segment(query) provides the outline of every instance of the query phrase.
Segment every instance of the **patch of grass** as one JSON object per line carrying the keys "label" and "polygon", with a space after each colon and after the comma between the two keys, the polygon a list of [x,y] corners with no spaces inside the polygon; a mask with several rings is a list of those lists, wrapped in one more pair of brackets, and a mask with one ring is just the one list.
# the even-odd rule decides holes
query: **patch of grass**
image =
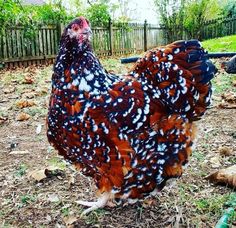
{"label": "patch of grass", "polygon": [[230,194],[226,194],[222,195],[209,195],[209,197],[208,198],[198,199],[193,202],[195,206],[197,211],[203,214],[208,214],[209,216],[211,215],[220,216],[222,213],[223,212],[225,203],[228,202],[229,198],[230,198]]}
{"label": "patch of grass", "polygon": [[30,202],[35,202],[36,201],[36,197],[34,196],[28,195],[24,195],[22,196],[21,197],[21,203],[24,204],[28,204]]}
{"label": "patch of grass", "polygon": [[24,164],[20,164],[15,173],[15,174],[17,177],[21,177],[26,174],[27,166]]}
{"label": "patch of grass", "polygon": [[94,225],[100,220],[98,219],[105,215],[105,212],[107,212],[103,209],[98,209],[94,211],[93,211],[89,214],[87,215],[85,219],[85,223],[88,225]]}
{"label": "patch of grass", "polygon": [[22,195],[20,198],[20,203],[18,204],[18,208],[21,208],[27,205],[36,201],[36,196],[25,194],[27,195]]}
{"label": "patch of grass", "polygon": [[199,151],[195,150],[194,152],[193,150],[192,157],[195,158],[198,162],[202,162],[205,161],[206,157],[205,154],[204,154]]}
{"label": "patch of grass", "polygon": [[222,74],[218,74],[217,77],[212,80],[214,93],[217,94],[221,94],[221,93],[229,91],[229,90],[232,91],[236,92],[236,88],[232,86],[234,80],[235,82],[236,78],[236,75]]}
{"label": "patch of grass", "polygon": [[61,209],[61,213],[62,213],[64,217],[69,216],[69,212],[70,212],[68,207],[65,207]]}
{"label": "patch of grass", "polygon": [[235,52],[236,50],[236,35],[231,35],[233,36],[226,36],[224,37],[207,40],[202,42],[203,47],[210,52]]}
{"label": "patch of grass", "polygon": [[54,166],[62,170],[65,170],[66,166],[66,164],[64,160],[64,159],[58,157],[54,157],[52,158],[48,161],[50,165]]}
{"label": "patch of grass", "polygon": [[32,116],[35,116],[37,113],[38,115],[43,117],[47,115],[48,110],[45,108],[33,106],[34,107],[30,107],[24,111],[26,112],[26,113]]}

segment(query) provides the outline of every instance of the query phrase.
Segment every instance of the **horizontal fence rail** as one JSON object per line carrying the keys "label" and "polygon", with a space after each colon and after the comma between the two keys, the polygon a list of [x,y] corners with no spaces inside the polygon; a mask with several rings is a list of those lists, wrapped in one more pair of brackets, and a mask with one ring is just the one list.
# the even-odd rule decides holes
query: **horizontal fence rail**
{"label": "horizontal fence rail", "polygon": [[[10,68],[18,66],[27,66],[32,64],[36,64],[38,65],[53,62],[57,54],[60,37],[65,25],[56,23],[49,25],[40,25],[34,28],[30,35],[25,32],[24,27],[16,25],[14,26],[2,29],[0,35],[0,69],[4,67],[4,66]],[[108,27],[96,27],[92,28],[93,34],[93,38],[92,42],[95,53],[100,56],[123,55],[145,51],[154,47],[167,44],[169,42],[180,39],[197,38],[195,37],[188,37],[187,33],[184,30],[178,29],[171,34],[171,39],[167,37],[167,28],[149,24],[146,21],[142,24],[135,23],[123,24],[114,24],[110,21]],[[199,32],[202,40],[234,34],[236,34],[236,17],[230,18],[220,18],[216,20],[211,20],[204,24]]]}

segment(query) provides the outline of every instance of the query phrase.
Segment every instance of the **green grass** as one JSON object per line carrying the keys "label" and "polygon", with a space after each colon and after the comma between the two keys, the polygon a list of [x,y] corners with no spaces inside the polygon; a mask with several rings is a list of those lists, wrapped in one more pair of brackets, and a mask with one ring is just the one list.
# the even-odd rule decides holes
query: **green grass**
{"label": "green grass", "polygon": [[236,35],[231,35],[233,36],[226,36],[224,37],[207,40],[202,42],[203,47],[210,52],[236,52]]}
{"label": "green grass", "polygon": [[17,168],[16,172],[15,170],[15,174],[17,177],[21,177],[26,174],[27,166],[24,164],[20,164]]}
{"label": "green grass", "polygon": [[233,80],[234,82],[236,78],[236,75],[230,75],[230,76],[227,74],[221,74],[217,76],[212,82],[213,82],[213,87],[215,95],[216,94],[220,94],[226,92],[231,91],[235,92],[236,91],[236,87],[232,87]]}

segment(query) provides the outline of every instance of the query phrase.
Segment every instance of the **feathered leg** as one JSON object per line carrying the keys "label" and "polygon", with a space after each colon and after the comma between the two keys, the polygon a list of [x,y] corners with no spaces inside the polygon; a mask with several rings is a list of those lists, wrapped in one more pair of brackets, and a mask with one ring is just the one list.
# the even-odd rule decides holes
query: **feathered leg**
{"label": "feathered leg", "polygon": [[99,197],[97,201],[92,202],[84,201],[78,200],[80,201],[76,201],[78,204],[89,207],[89,208],[83,211],[81,215],[82,216],[87,214],[92,211],[97,209],[102,208],[105,206],[106,206],[107,203],[110,198],[110,193],[106,193],[108,192],[104,193]]}

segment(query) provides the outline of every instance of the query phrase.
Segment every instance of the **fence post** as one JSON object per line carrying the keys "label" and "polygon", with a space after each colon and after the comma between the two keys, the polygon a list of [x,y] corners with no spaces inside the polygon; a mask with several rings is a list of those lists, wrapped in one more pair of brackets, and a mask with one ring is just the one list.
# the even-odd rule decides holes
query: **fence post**
{"label": "fence post", "polygon": [[109,20],[109,41],[110,55],[113,55],[114,51],[113,53],[113,24],[111,18]]}
{"label": "fence post", "polygon": [[148,23],[147,25],[147,20],[145,20],[144,23],[144,51],[147,51],[147,27]]}
{"label": "fence post", "polygon": [[64,24],[62,22],[58,22],[60,23],[57,23],[57,27],[58,37],[59,42],[60,42],[61,36],[63,32],[64,28]]}

